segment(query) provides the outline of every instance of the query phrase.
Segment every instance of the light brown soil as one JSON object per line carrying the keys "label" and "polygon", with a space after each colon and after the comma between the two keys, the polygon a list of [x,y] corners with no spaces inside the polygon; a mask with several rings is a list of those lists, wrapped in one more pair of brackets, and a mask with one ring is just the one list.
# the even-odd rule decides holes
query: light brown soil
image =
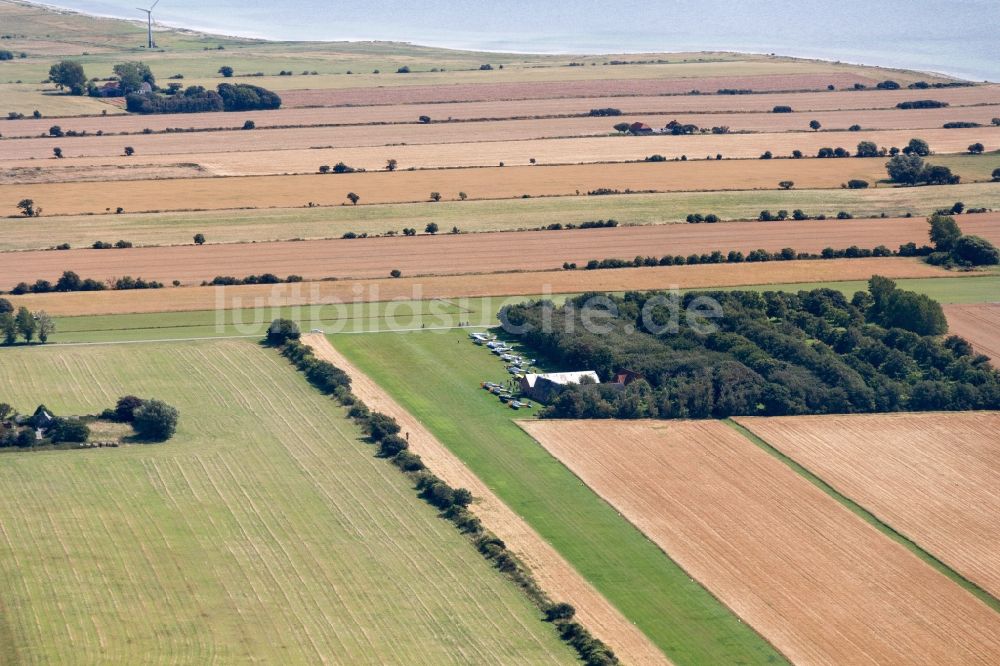
{"label": "light brown soil", "polygon": [[[667,225],[576,230],[427,235],[338,240],[295,241],[103,250],[29,251],[4,254],[0,269],[0,288],[9,288],[21,281],[30,282],[40,278],[54,281],[67,269],[85,276],[138,275],[168,283],[175,279],[190,285],[221,275],[242,276],[252,274],[300,275],[308,279],[385,277],[394,268],[406,275],[456,274],[559,269],[567,261],[583,266],[591,259],[619,258],[630,260],[636,256],[683,255],[761,249],[776,251],[789,247],[799,252],[819,253],[824,248],[844,249],[853,245],[870,249],[882,244],[893,250],[906,242],[927,243],[927,224],[924,218],[889,219],[826,220]],[[1000,246],[1000,213],[968,216],[963,222],[963,232],[982,236]]]}
{"label": "light brown soil", "polygon": [[[970,342],[977,353],[984,354],[990,357],[994,366],[1000,367],[1000,303],[960,305],[949,305],[944,307],[949,326],[949,333],[961,336]],[[1000,300],[1000,293],[996,296]]]}
{"label": "light brown soil", "polygon": [[565,97],[602,97],[606,96],[684,94],[696,89],[713,93],[720,88],[751,89],[759,91],[815,90],[824,89],[831,83],[839,87],[851,86],[856,82],[872,85],[873,81],[864,76],[842,72],[818,74],[798,74],[733,77],[666,78],[662,79],[620,79],[534,82],[519,83],[391,86],[380,88],[329,90],[288,90],[281,93],[283,104],[288,107],[354,105],[400,104],[467,101],[492,101],[526,99],[543,99]]}
{"label": "light brown soil", "polygon": [[[471,199],[499,199],[532,196],[569,196],[603,188],[638,191],[686,191],[776,189],[779,181],[792,180],[799,189],[836,188],[849,179],[863,179],[873,183],[885,176],[884,159],[848,159],[686,161],[682,162],[567,165],[355,173],[322,175],[270,176],[134,181],[122,187],[101,187],[84,183],[0,185],[0,209],[14,215],[16,203],[26,197],[34,199],[47,215],[103,212],[121,206],[128,212],[302,207],[311,201],[318,205],[344,205],[348,191],[360,194],[362,204],[427,201],[431,192],[440,192],[444,200],[456,200],[462,191]],[[622,145],[646,142],[621,139]],[[522,141],[505,144],[519,149]]]}
{"label": "light brown soil", "polygon": [[1000,597],[1000,492],[1000,412],[966,412],[958,413],[814,416],[737,419],[741,424],[815,474],[958,572],[996,597]]}
{"label": "light brown soil", "polygon": [[[399,168],[423,168],[528,164],[533,157],[543,164],[640,161],[653,154],[675,157],[703,158],[721,153],[726,158],[758,158],[766,149],[776,156],[790,156],[795,148],[812,157],[822,147],[843,147],[854,153],[859,141],[872,141],[879,147],[904,146],[913,136],[913,130],[865,130],[857,132],[780,132],[714,135],[592,136],[575,137],[581,134],[614,134],[611,122],[588,119],[568,119],[374,127],[334,127],[279,129],[255,132],[216,132],[142,135],[130,137],[91,137],[40,139],[12,139],[4,142],[5,166],[54,165],[53,147],[61,147],[64,155],[57,165],[81,167],[92,164],[128,164],[157,158],[201,164],[223,175],[278,173],[315,173],[320,165],[342,161],[353,167],[374,170],[384,169],[388,158],[397,158]],[[963,153],[971,143],[982,142],[987,152],[1000,148],[1000,126],[967,129],[926,129],[919,132],[936,153]],[[122,156],[125,141],[137,151],[134,157]],[[808,119],[802,118],[800,129],[806,129]],[[659,117],[659,127],[671,118]]]}
{"label": "light brown soil", "polygon": [[1000,617],[986,605],[858,517],[827,494],[722,422],[591,421],[523,421],[522,426],[585,482],[637,526],[684,568],[795,663],[993,664],[1000,658]]}
{"label": "light brown soil", "polygon": [[67,165],[58,167],[18,166],[0,170],[0,184],[13,184],[67,182],[97,182],[204,177],[209,175],[195,164],[165,163],[149,164],[89,165],[84,168]]}
{"label": "light brown soil", "polygon": [[[54,120],[50,118],[3,121],[4,137],[35,137],[46,134],[54,122],[66,130],[112,133],[138,133],[148,128],[158,131],[174,128],[240,128],[247,119],[254,120],[257,127],[391,123],[416,123],[420,115],[429,115],[434,121],[519,118],[587,113],[590,109],[612,107],[620,109],[625,117],[594,119],[608,126],[625,119],[650,122],[650,117],[664,115],[701,126],[728,125],[733,129],[762,130],[804,128],[813,117],[820,121],[825,129],[844,129],[856,123],[868,128],[936,127],[950,120],[971,120],[988,124],[995,113],[986,114],[986,108],[966,105],[1000,104],[1000,86],[933,90],[933,98],[951,104],[950,108],[901,111],[894,109],[896,103],[930,96],[909,90],[887,91],[874,90],[812,93],[776,93],[735,96],[716,95],[686,96],[578,97],[560,99],[338,107],[298,108],[238,113],[170,114],[86,116]],[[775,105],[789,105],[798,113],[772,114]],[[386,130],[368,128],[375,137]],[[804,123],[799,113],[813,112]]]}
{"label": "light brown soil", "polygon": [[[16,305],[63,316],[205,310],[293,305],[434,299],[439,298],[530,296],[600,291],[668,289],[675,286],[680,289],[856,280],[866,280],[875,274],[893,278],[943,277],[963,279],[955,274],[913,259],[881,258],[679,266],[587,271],[583,270],[413,278],[308,282],[293,284],[239,286],[225,288],[197,287],[168,288],[148,291],[113,291],[57,293],[6,297]],[[493,316],[495,308],[486,315]]]}
{"label": "light brown soil", "polygon": [[638,630],[522,519],[505,504],[453,454],[425,428],[423,424],[398,404],[380,387],[352,364],[332,346],[326,337],[317,334],[303,335],[303,341],[313,349],[318,358],[332,363],[348,373],[352,381],[352,391],[370,408],[396,418],[406,435],[410,450],[420,455],[431,471],[450,485],[469,489],[476,499],[471,508],[487,528],[499,536],[528,567],[541,587],[552,599],[569,603],[576,608],[578,619],[595,635],[608,644],[626,664],[669,664],[667,658]]}

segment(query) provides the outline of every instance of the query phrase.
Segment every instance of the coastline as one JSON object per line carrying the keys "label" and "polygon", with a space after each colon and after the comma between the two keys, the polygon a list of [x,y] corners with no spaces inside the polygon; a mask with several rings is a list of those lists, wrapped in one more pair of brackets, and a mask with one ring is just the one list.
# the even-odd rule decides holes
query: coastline
{"label": "coastline", "polygon": [[[910,72],[977,83],[1000,81],[1000,74],[994,79],[981,79],[967,72],[944,69],[928,69],[921,66],[892,63],[860,62],[789,47],[780,52],[766,49],[682,48],[672,51],[649,49],[636,50],[624,49],[602,49],[536,48],[531,49],[509,48],[491,48],[480,43],[430,39],[415,41],[385,38],[354,36],[344,36],[329,40],[287,39],[255,33],[251,31],[225,31],[220,29],[181,24],[168,20],[155,20],[153,31],[164,29],[199,36],[272,43],[350,44],[367,43],[403,44],[409,46],[502,55],[602,57],[625,55],[670,55],[678,53],[691,53],[695,54],[716,53],[775,57],[851,66],[873,67],[891,71]],[[38,0],[10,0],[18,4],[38,7],[51,11],[105,20],[124,21],[145,28],[144,20],[116,14],[87,11]]]}

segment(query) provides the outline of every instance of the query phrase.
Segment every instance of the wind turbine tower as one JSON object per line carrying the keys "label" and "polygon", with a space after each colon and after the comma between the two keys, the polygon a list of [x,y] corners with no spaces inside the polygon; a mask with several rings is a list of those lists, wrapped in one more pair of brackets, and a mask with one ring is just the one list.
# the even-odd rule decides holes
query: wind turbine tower
{"label": "wind turbine tower", "polygon": [[148,48],[152,49],[155,45],[152,38],[152,11],[160,0],[155,0],[155,2],[151,5],[149,9],[137,8],[138,10],[147,13],[147,30]]}

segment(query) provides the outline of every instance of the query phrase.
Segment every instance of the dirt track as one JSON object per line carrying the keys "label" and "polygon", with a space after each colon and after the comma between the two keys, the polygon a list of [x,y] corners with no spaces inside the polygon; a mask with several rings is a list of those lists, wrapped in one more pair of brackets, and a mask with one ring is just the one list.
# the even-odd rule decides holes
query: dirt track
{"label": "dirt track", "polygon": [[348,373],[352,380],[352,390],[369,408],[393,416],[407,434],[410,449],[419,455],[433,472],[453,487],[465,487],[477,498],[471,508],[487,528],[497,534],[530,569],[540,586],[552,599],[569,603],[576,608],[578,619],[598,637],[607,643],[627,664],[669,664],[667,658],[637,629],[578,573],[560,555],[505,504],[454,455],[425,428],[422,423],[395,402],[386,392],[354,366],[334,348],[325,336],[309,334],[302,340],[311,347],[319,358],[330,362]]}
{"label": "dirt track", "polygon": [[[122,207],[129,213],[163,211],[301,207],[312,201],[319,205],[345,205],[347,192],[359,193],[362,204],[428,201],[430,192],[439,191],[444,200],[456,200],[462,191],[471,199],[507,199],[527,196],[570,196],[602,188],[637,191],[686,191],[776,189],[779,181],[792,179],[798,189],[835,189],[849,179],[858,178],[874,182],[885,176],[884,159],[848,159],[687,161],[683,162],[569,165],[565,166],[512,166],[506,167],[286,176],[260,176],[139,181],[102,187],[86,183],[71,183],[0,185],[0,209],[14,215],[16,203],[26,197],[33,198],[46,214],[104,213]],[[507,145],[517,147],[523,142],[513,142]]]}
{"label": "dirt track", "polygon": [[[0,288],[9,288],[21,281],[30,282],[40,278],[54,281],[66,269],[90,277],[137,275],[167,283],[175,279],[190,285],[221,275],[241,276],[268,272],[281,276],[296,274],[309,279],[386,277],[393,268],[408,276],[421,275],[553,270],[570,261],[582,266],[591,259],[618,258],[631,259],[637,256],[683,255],[761,249],[776,251],[789,247],[799,252],[818,252],[827,247],[842,249],[854,245],[870,249],[882,244],[893,250],[905,243],[926,244],[928,224],[924,218],[887,219],[827,220],[664,225],[597,229],[496,233],[422,235],[343,240],[319,240],[104,250],[30,251],[3,254],[0,266]],[[984,237],[1000,246],[1000,213],[965,216],[962,222],[963,232]]]}
{"label": "dirt track", "polygon": [[684,422],[590,420],[521,422],[523,427],[682,566],[795,663],[994,664],[1000,657],[1000,615],[856,516],[830,496],[720,421]]}
{"label": "dirt track", "polygon": [[[892,278],[935,277],[961,279],[954,274],[912,259],[846,259],[838,260],[773,262],[729,265],[704,265],[586,271],[560,271],[490,275],[335,281],[214,288],[209,287],[171,288],[148,291],[113,291],[57,293],[8,297],[15,305],[63,316],[205,310],[328,303],[344,303],[443,298],[527,296],[602,291],[668,289],[674,286],[681,289],[855,280],[867,280],[874,274]],[[492,318],[497,308],[488,309],[484,316]]]}
{"label": "dirt track", "polygon": [[[976,352],[990,356],[993,366],[1000,367],[1000,303],[964,305],[951,305],[945,306],[945,313],[947,317],[949,326],[949,333],[961,336],[972,344]],[[1000,293],[995,296],[1000,301]]]}
{"label": "dirt track", "polygon": [[736,419],[743,425],[912,540],[965,577],[1000,599],[1000,492],[1000,449],[997,445],[1000,429],[1000,412],[963,412],[959,413],[814,416]]}

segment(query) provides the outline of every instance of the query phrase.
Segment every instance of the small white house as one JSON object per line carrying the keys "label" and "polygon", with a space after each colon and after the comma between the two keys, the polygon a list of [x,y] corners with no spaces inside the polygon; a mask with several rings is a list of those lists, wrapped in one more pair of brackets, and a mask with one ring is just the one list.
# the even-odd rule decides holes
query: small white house
{"label": "small white house", "polygon": [[577,371],[575,372],[547,373],[543,374],[526,374],[520,381],[521,392],[535,400],[542,402],[549,402],[568,385],[581,384],[585,379],[592,383],[597,384],[601,382],[595,371]]}

